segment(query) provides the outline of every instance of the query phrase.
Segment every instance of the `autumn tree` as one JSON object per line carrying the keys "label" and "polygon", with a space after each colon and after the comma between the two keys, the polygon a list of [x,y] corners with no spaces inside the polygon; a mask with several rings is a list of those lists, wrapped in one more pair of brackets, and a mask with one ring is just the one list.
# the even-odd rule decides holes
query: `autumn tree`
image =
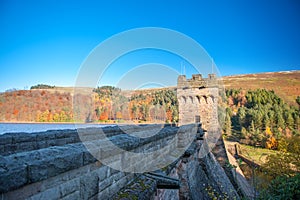
{"label": "autumn tree", "polygon": [[273,135],[272,131],[271,131],[270,127],[267,126],[265,132],[266,139],[265,140],[265,148],[270,149],[276,149],[277,147],[277,142],[274,136]]}
{"label": "autumn tree", "polygon": [[268,156],[267,161],[263,166],[263,168],[269,176],[270,176],[274,178],[278,176],[284,175],[288,177],[292,177],[293,176],[300,172],[300,137],[298,136],[294,136],[290,138],[281,138],[278,143],[278,151],[276,154],[272,154]]}

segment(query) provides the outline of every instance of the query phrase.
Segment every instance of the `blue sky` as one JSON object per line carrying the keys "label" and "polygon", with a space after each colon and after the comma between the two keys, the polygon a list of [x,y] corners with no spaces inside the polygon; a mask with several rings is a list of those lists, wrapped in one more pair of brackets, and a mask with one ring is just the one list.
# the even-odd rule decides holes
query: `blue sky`
{"label": "blue sky", "polygon": [[[0,91],[13,88],[22,89],[40,83],[61,86],[73,86],[78,72],[82,63],[89,54],[98,44],[115,34],[129,29],[143,27],[162,27],[178,31],[189,36],[202,45],[213,59],[222,75],[227,75],[300,69],[300,2],[296,0],[246,0],[242,1],[224,0],[215,1],[211,0],[204,1],[198,0],[193,1],[159,0],[144,1],[120,0],[94,1],[40,0],[0,0],[0,7]],[[112,76],[107,78],[112,80],[117,77]],[[179,62],[175,68],[181,67]]]}

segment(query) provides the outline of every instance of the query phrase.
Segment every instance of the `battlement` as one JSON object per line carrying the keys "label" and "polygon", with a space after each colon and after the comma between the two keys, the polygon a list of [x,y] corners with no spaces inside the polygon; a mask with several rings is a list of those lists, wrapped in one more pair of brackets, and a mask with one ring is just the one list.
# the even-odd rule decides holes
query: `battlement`
{"label": "battlement", "polygon": [[185,75],[180,75],[178,78],[177,87],[180,88],[204,88],[217,87],[218,83],[217,79],[216,74],[208,74],[208,78],[203,78],[201,74],[193,74],[191,79],[187,79]]}

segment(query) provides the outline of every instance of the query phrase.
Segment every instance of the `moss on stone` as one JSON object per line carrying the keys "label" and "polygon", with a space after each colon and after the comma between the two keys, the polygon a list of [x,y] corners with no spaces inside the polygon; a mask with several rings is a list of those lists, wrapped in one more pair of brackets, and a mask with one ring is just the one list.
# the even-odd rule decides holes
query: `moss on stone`
{"label": "moss on stone", "polygon": [[124,199],[133,200],[138,200],[138,197],[136,195],[130,194],[126,192],[122,193],[119,193],[116,198],[116,199],[121,200],[126,200]]}

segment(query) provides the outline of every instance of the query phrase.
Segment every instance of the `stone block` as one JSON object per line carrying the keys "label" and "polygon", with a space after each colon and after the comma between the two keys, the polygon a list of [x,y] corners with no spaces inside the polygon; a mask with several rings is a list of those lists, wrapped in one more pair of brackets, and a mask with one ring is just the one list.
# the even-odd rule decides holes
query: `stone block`
{"label": "stone block", "polygon": [[84,153],[83,151],[83,165],[85,165],[96,162],[97,160],[89,151],[85,151]]}
{"label": "stone block", "polygon": [[78,178],[76,179],[72,179],[74,180],[67,181],[64,183],[60,185],[59,186],[59,191],[62,197],[64,197],[77,191],[79,191],[80,187],[80,179]]}
{"label": "stone block", "polygon": [[55,200],[60,199],[61,197],[59,190],[59,187],[54,187],[36,194],[28,198],[28,200],[42,200],[40,199]]}
{"label": "stone block", "polygon": [[109,189],[111,188],[108,188],[104,189],[105,190],[99,192],[97,196],[97,199],[101,200],[104,199],[102,200],[106,199],[109,199],[112,195],[111,193],[110,195],[110,190]]}
{"label": "stone block", "polygon": [[55,132],[51,131],[46,131],[48,132],[38,133],[36,135],[36,140],[39,141],[54,140],[55,138]]}
{"label": "stone block", "polygon": [[65,138],[69,137],[70,135],[70,133],[66,130],[58,130],[57,132],[56,130],[55,137],[56,139]]}
{"label": "stone block", "polygon": [[16,189],[28,183],[27,174],[27,168],[26,164],[21,161],[16,159],[12,159],[12,157],[2,157],[1,155],[0,160],[0,193],[2,193],[7,192],[11,190]]}
{"label": "stone block", "polygon": [[67,144],[67,138],[59,138],[61,139],[56,139],[55,142],[55,146],[62,146],[66,144]]}
{"label": "stone block", "polygon": [[109,176],[105,179],[101,181],[99,181],[99,191],[102,191],[111,185],[116,183],[119,180],[125,176],[125,173],[121,172],[119,172],[111,176]]}
{"label": "stone block", "polygon": [[73,136],[72,134],[70,138],[72,138],[74,143],[80,142],[81,141],[79,135],[76,133],[73,134]]}
{"label": "stone block", "polygon": [[38,157],[30,163],[28,163],[29,171],[29,178],[31,182],[35,182],[46,179],[50,177],[55,176],[64,172],[83,166],[83,156],[81,150],[70,147],[65,146],[63,147],[55,147],[44,149],[38,150],[40,155],[39,157]]}
{"label": "stone block", "polygon": [[0,155],[5,155],[5,149],[4,145],[0,145]]}
{"label": "stone block", "polygon": [[16,143],[29,142],[36,141],[36,136],[35,134],[21,133],[14,133],[12,139],[12,143]]}
{"label": "stone block", "polygon": [[124,187],[125,187],[128,182],[126,176],[123,177],[117,181],[113,182],[113,184],[112,184],[108,187],[109,189],[110,195],[112,196],[116,194],[120,190]]}
{"label": "stone block", "polygon": [[18,148],[18,144],[8,144],[4,146],[5,155],[8,155],[16,152]]}
{"label": "stone block", "polygon": [[5,145],[13,143],[12,142],[12,136],[9,134],[3,134],[5,135],[0,135],[0,145]]}
{"label": "stone block", "polygon": [[49,139],[51,140],[47,140],[46,139],[47,147],[56,146],[56,140],[54,139]]}
{"label": "stone block", "polygon": [[65,142],[66,144],[70,144],[74,143],[74,138],[72,137],[67,137],[66,139],[65,137]]}
{"label": "stone block", "polygon": [[99,190],[99,191],[103,191],[104,190],[112,184],[112,179],[111,178],[107,178],[107,179],[102,180],[104,181],[99,182],[99,188],[98,186]]}
{"label": "stone block", "polygon": [[47,148],[49,145],[48,146],[47,141],[41,140],[42,141],[37,141],[36,145],[37,147],[37,149]]}
{"label": "stone block", "polygon": [[68,195],[61,198],[61,200],[76,200],[81,199],[80,196],[80,191],[76,191]]}
{"label": "stone block", "polygon": [[99,181],[102,181],[107,178],[107,174],[108,174],[109,167],[102,165],[104,166],[102,166],[97,170],[96,171],[98,178],[99,176]]}
{"label": "stone block", "polygon": [[98,185],[99,179],[96,173],[91,173],[89,174],[84,176],[80,178],[80,199],[88,199],[94,196],[98,193]]}
{"label": "stone block", "polygon": [[18,143],[17,149],[16,152],[22,152],[31,151],[37,149],[37,146],[36,141],[31,141],[33,142],[26,142]]}

